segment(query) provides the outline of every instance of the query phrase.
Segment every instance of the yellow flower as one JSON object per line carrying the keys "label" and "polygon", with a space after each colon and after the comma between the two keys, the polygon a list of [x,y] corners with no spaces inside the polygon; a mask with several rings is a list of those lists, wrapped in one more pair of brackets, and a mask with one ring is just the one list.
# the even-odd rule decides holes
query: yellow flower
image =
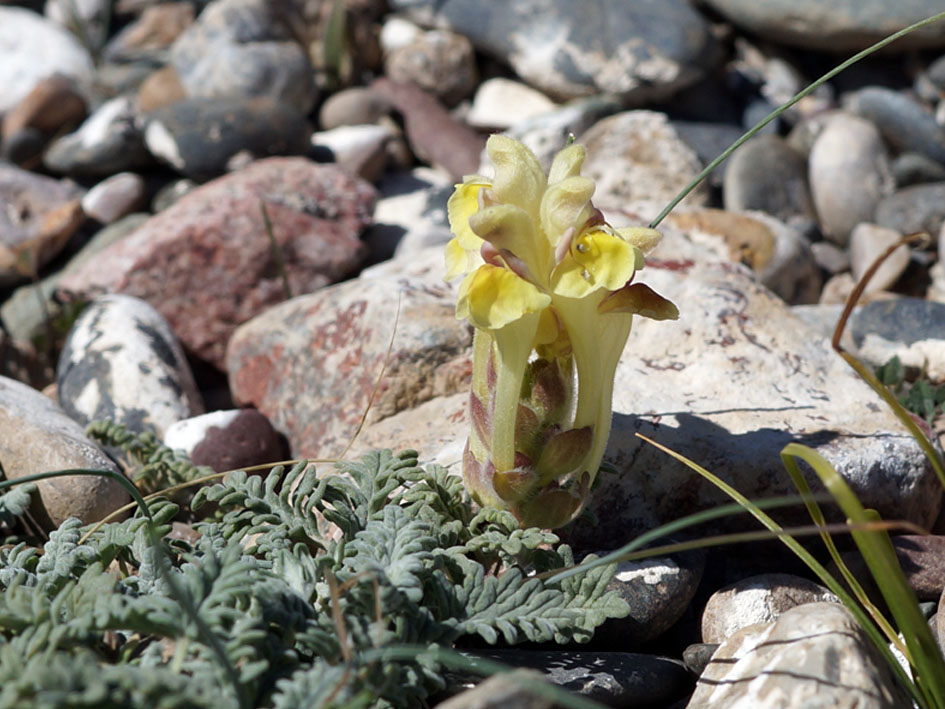
{"label": "yellow flower", "polygon": [[[586,153],[584,147],[573,143],[556,155],[547,178],[531,150],[511,138],[494,134],[486,146],[496,170],[494,179],[471,175],[458,185],[447,206],[453,237],[446,249],[447,280],[463,276],[456,305],[457,317],[467,319],[477,330],[471,398],[474,425],[463,467],[467,483],[480,503],[508,507],[524,522],[555,526],[569,521],[579,510],[601,462],[610,426],[613,377],[635,313],[661,319],[677,317],[676,307],[641,284],[630,284],[635,272],[644,266],[643,253],[658,244],[660,233],[644,228],[612,229],[591,202],[595,184],[579,174]],[[541,402],[553,392],[569,405],[549,408]]]}

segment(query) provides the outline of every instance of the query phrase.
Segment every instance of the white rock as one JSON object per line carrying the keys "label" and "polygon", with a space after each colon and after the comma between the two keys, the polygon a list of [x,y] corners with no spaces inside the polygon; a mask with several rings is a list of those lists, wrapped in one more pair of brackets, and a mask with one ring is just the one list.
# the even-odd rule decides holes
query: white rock
{"label": "white rock", "polygon": [[315,132],[310,139],[314,148],[323,147],[331,151],[335,158],[335,162],[349,171],[360,176],[369,181],[374,181],[383,173],[387,160],[385,148],[388,142],[396,137],[394,131],[386,125],[357,125],[353,126],[341,126],[327,131]]}
{"label": "white rock", "polygon": [[141,203],[145,195],[145,181],[139,174],[124,172],[107,178],[90,189],[82,199],[81,205],[86,215],[104,224],[109,224],[130,213]]}
{"label": "white rock", "polygon": [[522,121],[544,114],[557,108],[557,104],[542,93],[522,83],[501,77],[495,77],[482,82],[476,92],[469,112],[466,117],[466,122],[478,128],[505,130]]}
{"label": "white rock", "polygon": [[25,8],[0,6],[0,113],[7,111],[24,98],[41,79],[59,73],[83,82],[90,80],[94,72],[94,65],[88,52],[74,36],[54,23]]}
{"label": "white rock", "polygon": [[379,42],[383,51],[387,53],[409,45],[418,39],[424,33],[421,28],[405,19],[395,16],[387,19],[384,23],[379,36]]}
{"label": "white rock", "polygon": [[[901,239],[902,235],[896,230],[865,222],[857,225],[851,233],[849,247],[852,275],[857,283],[876,259],[890,247]],[[865,287],[864,294],[885,290],[893,286],[908,265],[910,257],[909,246],[903,245],[895,249],[892,253],[881,265]]]}

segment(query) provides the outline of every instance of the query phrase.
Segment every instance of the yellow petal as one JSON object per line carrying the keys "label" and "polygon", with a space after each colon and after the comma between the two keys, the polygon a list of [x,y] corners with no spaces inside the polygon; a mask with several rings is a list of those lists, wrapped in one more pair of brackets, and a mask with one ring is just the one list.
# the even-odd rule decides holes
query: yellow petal
{"label": "yellow petal", "polygon": [[445,253],[446,273],[444,277],[444,281],[451,281],[474,270],[474,269],[483,264],[483,260],[478,251],[466,251],[460,244],[458,237],[454,237],[446,245]]}
{"label": "yellow petal", "polygon": [[569,256],[554,269],[552,279],[552,289],[555,294],[569,298],[583,298],[596,289],[590,278],[590,275],[582,265]]}
{"label": "yellow petal", "polygon": [[552,163],[548,177],[548,183],[552,185],[566,178],[579,175],[581,167],[586,156],[586,148],[582,145],[573,143],[557,153]]}
{"label": "yellow petal", "polygon": [[626,228],[615,229],[619,236],[637,248],[644,254],[648,253],[657,246],[663,235],[656,230],[645,227],[624,227]]}
{"label": "yellow petal", "polygon": [[461,184],[456,185],[455,189],[448,201],[448,215],[451,232],[458,238],[460,246],[465,249],[478,251],[483,241],[471,231],[469,225],[469,218],[479,210],[479,194],[480,190],[489,186],[488,181],[479,176],[470,176]]}
{"label": "yellow petal", "polygon": [[538,313],[550,303],[551,298],[533,285],[505,268],[485,264],[468,275],[461,284],[457,301],[456,312],[457,317],[468,319],[473,326],[481,329],[496,330],[519,319],[529,313]]}
{"label": "yellow petal", "polygon": [[476,235],[488,242],[498,250],[506,250],[519,259],[527,266],[532,278],[537,278],[550,267],[552,257],[550,247],[544,239],[539,240],[536,234],[534,223],[528,213],[519,207],[511,204],[498,204],[479,211],[470,218],[469,225]]}
{"label": "yellow petal", "polygon": [[527,211],[531,214],[537,215],[540,200],[547,184],[545,175],[535,155],[523,144],[504,135],[494,134],[487,141],[487,151],[496,169],[493,188],[500,202],[515,205]]}
{"label": "yellow petal", "polygon": [[[574,240],[568,255],[556,269],[553,279],[554,292],[571,297],[581,297],[585,293],[602,288],[613,291],[622,288],[631,278],[638,265],[642,265],[642,255],[639,250],[621,238],[601,229],[593,229],[582,234]],[[580,280],[585,281],[586,285],[582,286]]]}
{"label": "yellow petal", "polygon": [[591,215],[592,209],[590,201],[595,189],[595,183],[590,179],[578,176],[571,176],[551,185],[546,191],[541,201],[540,212],[541,225],[552,248],[556,247],[560,238],[571,227],[581,229]]}
{"label": "yellow petal", "polygon": [[598,307],[598,312],[602,313],[615,312],[635,314],[657,320],[678,319],[679,313],[675,304],[659,295],[648,286],[641,283],[636,283],[625,287],[605,297]]}

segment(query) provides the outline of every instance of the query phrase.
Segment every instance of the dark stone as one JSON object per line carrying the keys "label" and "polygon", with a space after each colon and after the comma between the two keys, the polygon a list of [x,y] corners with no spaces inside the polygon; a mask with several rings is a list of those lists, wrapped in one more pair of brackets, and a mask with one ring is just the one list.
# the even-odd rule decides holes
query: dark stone
{"label": "dark stone", "polygon": [[[681,139],[695,151],[701,163],[707,165],[716,158],[741,136],[743,132],[737,125],[718,123],[709,123],[690,121],[672,121],[672,125]],[[707,179],[712,186],[721,187],[731,159],[721,164],[710,173]]]}
{"label": "dark stone", "polygon": [[719,643],[696,643],[687,647],[683,653],[683,661],[687,669],[696,677],[700,676],[707,666],[712,656],[719,646]]}
{"label": "dark stone", "polygon": [[884,198],[878,203],[875,214],[875,223],[894,229],[904,234],[926,231],[934,237],[945,221],[945,182],[936,182],[903,188]]}
{"label": "dark stone", "polygon": [[853,94],[848,101],[848,109],[869,120],[875,124],[887,142],[899,152],[912,151],[928,157],[941,163],[945,163],[945,130],[936,121],[932,112],[904,93],[881,87],[868,87]]}
{"label": "dark stone", "polygon": [[740,147],[731,157],[725,173],[723,199],[724,209],[731,211],[762,210],[784,221],[794,217],[814,217],[814,211],[807,182],[807,161],[784,140],[776,135],[764,135],[753,138]]}
{"label": "dark stone", "polygon": [[921,340],[936,339],[945,340],[945,304],[914,298],[900,298],[891,300],[872,302],[860,307],[851,319],[850,330],[857,347],[862,347],[867,334],[877,335],[888,341],[910,345]]}

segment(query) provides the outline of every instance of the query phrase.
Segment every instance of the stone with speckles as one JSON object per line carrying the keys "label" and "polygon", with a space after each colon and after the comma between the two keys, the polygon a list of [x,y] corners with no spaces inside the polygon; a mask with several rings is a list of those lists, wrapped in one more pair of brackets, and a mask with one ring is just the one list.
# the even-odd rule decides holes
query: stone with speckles
{"label": "stone with speckles", "polygon": [[451,27],[467,36],[478,50],[507,62],[521,78],[558,100],[604,93],[619,96],[627,103],[638,104],[659,100],[702,77],[718,55],[707,21],[683,0],[637,3],[590,0],[576,4],[567,0],[529,0],[511,3],[504,0],[394,0],[391,5],[421,23]]}
{"label": "stone with speckles", "polygon": [[[304,158],[268,158],[194,189],[103,252],[96,258],[62,279],[59,292],[63,299],[90,298],[103,292],[119,292],[145,299],[160,311],[188,351],[222,368],[227,339],[236,327],[287,296],[281,274],[286,275],[291,294],[307,293],[345,277],[356,268],[368,251],[357,236],[370,222],[376,192],[369,184],[333,166],[319,165]],[[262,215],[265,205],[279,251],[274,252]]]}
{"label": "stone with speckles", "polygon": [[100,298],[87,307],[70,331],[60,357],[57,369],[57,385],[60,402],[66,413],[81,424],[108,419],[124,425],[133,432],[150,431],[160,435],[173,423],[202,412],[203,406],[192,375],[181,348],[163,317],[146,302],[129,296],[113,294]]}
{"label": "stone with speckles", "polygon": [[[0,377],[0,457],[5,477],[12,480],[36,473],[75,468],[118,470],[115,465],[95,443],[86,437],[82,426],[71,419],[50,399],[31,387],[6,377]],[[31,513],[46,530],[54,529],[69,517],[77,517],[85,523],[95,522],[129,501],[129,495],[119,483],[105,477],[76,476],[49,479],[37,483],[38,495],[34,495]]]}
{"label": "stone with speckles", "polygon": [[[276,429],[287,436],[293,456],[326,458],[344,453],[366,412],[368,425],[432,399],[468,390],[471,367],[469,354],[472,338],[469,326],[455,319],[453,295],[447,286],[392,276],[349,281],[292,300],[271,309],[237,329],[228,348],[226,361],[233,398],[239,404],[252,404],[271,420]],[[398,440],[387,440],[386,447],[399,446]]]}

